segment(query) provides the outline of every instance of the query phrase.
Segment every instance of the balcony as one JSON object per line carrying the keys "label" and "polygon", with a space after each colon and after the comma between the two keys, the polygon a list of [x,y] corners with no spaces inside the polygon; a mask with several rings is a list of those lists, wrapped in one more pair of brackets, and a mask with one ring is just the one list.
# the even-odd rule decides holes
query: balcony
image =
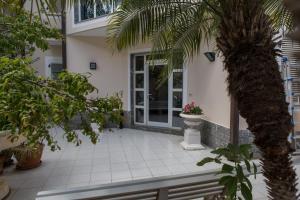
{"label": "balcony", "polygon": [[106,37],[106,28],[108,23],[107,16],[112,13],[117,9],[121,2],[121,0],[114,1],[110,3],[106,3],[99,0],[76,0],[74,5],[69,14],[67,14],[67,35],[80,36],[88,37],[92,36],[97,37]]}
{"label": "balcony", "polygon": [[[51,13],[47,12],[41,15],[43,23],[47,25],[49,27],[57,29],[60,31],[62,30],[62,21],[61,13],[57,12],[58,13]],[[60,46],[61,44],[61,40],[54,39],[52,38],[47,39],[47,40],[50,46]]]}
{"label": "balcony", "polygon": [[41,16],[43,23],[52,28],[55,28],[60,30],[62,29],[61,18],[61,14],[59,13],[48,13],[46,14],[42,14]]}
{"label": "balcony", "polygon": [[74,23],[76,24],[88,21],[99,18],[104,17],[110,14],[116,10],[121,1],[113,2],[109,3],[101,2],[101,0],[78,0],[74,7]]}

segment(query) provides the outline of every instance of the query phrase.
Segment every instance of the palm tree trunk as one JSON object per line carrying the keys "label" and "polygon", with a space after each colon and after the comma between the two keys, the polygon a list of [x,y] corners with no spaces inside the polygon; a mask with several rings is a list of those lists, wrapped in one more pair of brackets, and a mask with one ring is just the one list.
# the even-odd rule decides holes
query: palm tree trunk
{"label": "palm tree trunk", "polygon": [[285,96],[283,84],[276,59],[277,53],[275,49],[276,44],[273,40],[274,32],[271,27],[269,20],[262,9],[260,0],[229,0],[221,5],[222,9],[222,19],[220,27],[220,34],[217,40],[218,47],[222,52],[225,59],[225,68],[228,72],[228,90],[231,95],[236,96],[241,116],[246,119],[250,130],[255,136],[254,142],[260,150],[262,154],[263,174],[265,177],[270,199],[279,200],[297,200],[296,175],[291,161],[289,144],[287,139],[292,127],[291,122],[291,117],[288,111],[288,106],[285,100]]}

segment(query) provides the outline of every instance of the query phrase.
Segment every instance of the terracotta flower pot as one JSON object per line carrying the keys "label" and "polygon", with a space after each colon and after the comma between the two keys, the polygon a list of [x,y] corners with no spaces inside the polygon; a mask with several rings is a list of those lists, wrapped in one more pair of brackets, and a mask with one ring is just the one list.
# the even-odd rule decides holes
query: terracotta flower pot
{"label": "terracotta flower pot", "polygon": [[41,159],[44,147],[44,145],[42,144],[38,144],[36,148],[32,148],[28,149],[30,147],[23,146],[17,147],[15,150],[15,156],[18,163],[17,164],[16,168],[19,170],[27,170],[35,168],[40,166],[41,164]]}

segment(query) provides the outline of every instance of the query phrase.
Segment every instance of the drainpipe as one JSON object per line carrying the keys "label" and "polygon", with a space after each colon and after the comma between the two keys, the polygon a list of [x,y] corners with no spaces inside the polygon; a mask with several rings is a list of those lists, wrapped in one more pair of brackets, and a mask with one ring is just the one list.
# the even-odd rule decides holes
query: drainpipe
{"label": "drainpipe", "polygon": [[61,2],[61,28],[62,38],[63,36],[62,41],[62,64],[64,69],[67,69],[67,55],[66,38],[66,14],[65,10],[66,6],[66,2],[63,0]]}
{"label": "drainpipe", "polygon": [[238,103],[235,97],[231,96],[230,115],[230,143],[236,145],[240,144],[239,143],[239,116]]}

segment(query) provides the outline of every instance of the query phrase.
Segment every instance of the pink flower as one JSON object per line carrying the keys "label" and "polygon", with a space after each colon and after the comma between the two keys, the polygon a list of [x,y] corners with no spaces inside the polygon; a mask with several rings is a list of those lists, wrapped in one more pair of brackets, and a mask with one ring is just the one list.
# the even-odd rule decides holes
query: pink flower
{"label": "pink flower", "polygon": [[202,112],[202,111],[200,107],[198,105],[197,107],[195,103],[193,100],[190,104],[186,104],[183,108],[183,113],[188,114],[200,114],[201,116]]}
{"label": "pink flower", "polygon": [[195,102],[193,101],[190,106],[193,108],[195,107]]}
{"label": "pink flower", "polygon": [[184,112],[187,113],[189,113],[191,110],[191,108],[189,104],[187,104],[184,108]]}

